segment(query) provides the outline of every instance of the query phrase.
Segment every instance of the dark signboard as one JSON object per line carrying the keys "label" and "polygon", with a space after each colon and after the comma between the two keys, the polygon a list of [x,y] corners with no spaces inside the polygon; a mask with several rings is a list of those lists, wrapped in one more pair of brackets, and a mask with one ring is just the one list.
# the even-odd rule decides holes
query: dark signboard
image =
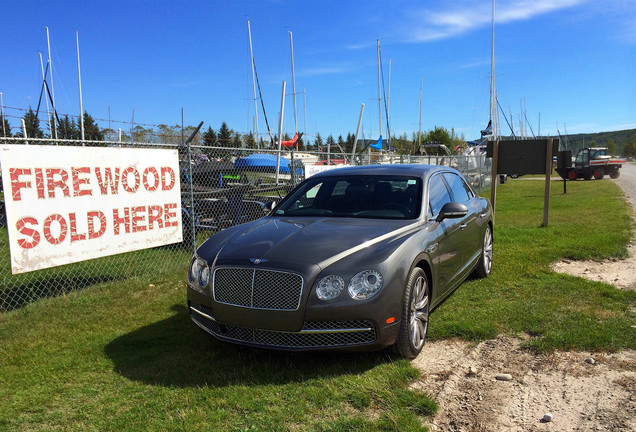
{"label": "dark signboard", "polygon": [[[546,160],[548,139],[535,139],[533,140],[505,140],[499,141],[497,171],[498,174],[515,174],[519,175],[534,174],[546,174]],[[556,156],[558,151],[559,139],[551,139],[552,143],[552,155]],[[487,157],[492,157],[493,153],[493,141],[487,143]]]}

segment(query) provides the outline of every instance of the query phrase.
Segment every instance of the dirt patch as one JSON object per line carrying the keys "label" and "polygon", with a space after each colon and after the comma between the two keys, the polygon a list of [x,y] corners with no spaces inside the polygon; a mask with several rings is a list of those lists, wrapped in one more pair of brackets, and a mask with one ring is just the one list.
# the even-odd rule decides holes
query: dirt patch
{"label": "dirt patch", "polygon": [[[428,393],[438,401],[439,409],[428,425],[433,431],[636,431],[636,351],[626,351],[614,354],[604,354],[585,352],[559,352],[543,355],[536,355],[521,347],[522,339],[503,337],[475,344],[459,340],[445,340],[426,344],[422,352],[412,364],[422,371],[422,377],[413,384],[412,388]],[[542,419],[548,412],[553,416],[549,423]]]}
{"label": "dirt patch", "polygon": [[611,284],[621,289],[636,290],[636,244],[633,244],[628,247],[630,257],[624,260],[582,261],[562,260],[554,264],[552,268],[555,272],[573,275],[586,278],[587,279]]}
{"label": "dirt patch", "polygon": [[[421,378],[412,384],[412,388],[428,393],[438,401],[439,409],[428,425],[432,431],[636,431],[636,351],[628,350],[618,353],[562,352],[540,355],[521,348],[523,338],[503,336],[477,344],[456,340],[427,342],[421,354],[412,362],[422,373]],[[636,242],[629,247],[630,258],[622,261],[582,262],[564,260],[554,265],[553,270],[611,284],[619,288],[636,290]],[[636,166],[625,166],[618,182],[626,197],[636,211]],[[551,421],[543,420],[547,413],[551,414]]]}

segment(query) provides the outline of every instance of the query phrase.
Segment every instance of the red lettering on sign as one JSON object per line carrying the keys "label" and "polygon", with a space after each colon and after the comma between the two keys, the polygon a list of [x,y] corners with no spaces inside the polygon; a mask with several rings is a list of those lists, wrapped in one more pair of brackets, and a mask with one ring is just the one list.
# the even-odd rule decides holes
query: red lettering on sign
{"label": "red lettering on sign", "polygon": [[45,197],[45,193],[44,178],[43,169],[41,168],[36,168],[34,169],[35,173],[36,187],[37,191],[38,199],[44,199]]}
{"label": "red lettering on sign", "polygon": [[102,195],[108,195],[108,186],[110,186],[111,194],[116,195],[118,192],[118,187],[120,175],[120,169],[115,167],[115,173],[114,178],[110,168],[104,168],[104,176],[102,179],[102,174],[100,168],[95,168],[95,172],[100,189]]}
{"label": "red lettering on sign", "polygon": [[80,240],[85,240],[86,238],[86,233],[80,234],[77,233],[77,228],[76,217],[75,213],[69,213],[69,219],[71,235],[71,243],[73,243]]}
{"label": "red lettering on sign", "polygon": [[153,224],[156,222],[158,226],[158,229],[162,229],[164,225],[162,215],[163,217],[163,210],[162,206],[158,205],[152,205],[148,207],[148,225],[149,229],[153,229]]}
{"label": "red lettering on sign", "polygon": [[[144,186],[147,191],[154,191],[158,188],[160,180],[159,175],[155,167],[148,167],[144,170],[143,175],[143,182]],[[152,186],[149,184],[148,179],[148,175],[150,172],[153,176],[153,180],[154,182]]]}
{"label": "red lettering on sign", "polygon": [[[105,233],[106,229],[106,217],[104,213],[100,211],[90,211],[87,213],[88,231],[88,238],[93,239],[101,237]],[[96,232],[94,226],[94,218],[98,218],[100,225],[99,231]]]}
{"label": "red lettering on sign", "polygon": [[[162,190],[164,191],[168,191],[172,189],[175,185],[176,181],[176,177],[174,171],[171,167],[161,167],[161,176]],[[169,177],[169,181],[167,183],[166,178],[166,173]]]}
{"label": "red lettering on sign", "polygon": [[115,235],[119,235],[120,231],[120,225],[124,223],[124,228],[126,233],[130,233],[130,209],[127,207],[124,208],[124,213],[123,217],[119,217],[119,209],[113,209],[113,213],[114,233]]}
{"label": "red lettering on sign", "polygon": [[25,249],[29,249],[33,248],[39,244],[40,240],[40,234],[35,230],[26,226],[26,224],[37,226],[37,219],[30,217],[25,217],[16,222],[16,229],[22,234],[31,238],[30,240],[26,239],[18,239],[17,242],[19,246]]}
{"label": "red lettering on sign", "polygon": [[89,178],[80,178],[80,174],[90,174],[90,167],[83,167],[77,168],[73,167],[71,170],[72,174],[73,188],[73,193],[74,197],[89,195],[92,195],[92,191],[89,189],[81,189],[81,185],[89,184]]}
{"label": "red lettering on sign", "polygon": [[165,227],[171,227],[176,226],[178,225],[178,221],[170,221],[171,218],[176,218],[176,215],[177,216],[175,211],[169,211],[172,209],[176,209],[177,205],[176,203],[170,203],[164,205],[164,213]]}
{"label": "red lettering on sign", "polygon": [[[47,217],[44,222],[43,231],[45,237],[50,244],[56,245],[64,241],[67,235],[68,230],[68,226],[66,221],[60,214],[54,214]],[[54,221],[58,222],[60,226],[60,233],[58,237],[54,238],[51,231],[51,225]]]}
{"label": "red lettering on sign", "polygon": [[[65,169],[59,168],[46,168],[47,181],[48,197],[51,198],[55,198],[55,187],[62,189],[63,196],[70,197],[70,192],[69,188],[67,184],[68,180],[68,174]],[[59,180],[55,180],[54,178],[56,175],[62,178]]]}
{"label": "red lettering on sign", "polygon": [[12,194],[13,201],[20,201],[21,197],[20,188],[31,188],[31,182],[29,181],[19,182],[19,175],[30,175],[32,170],[28,169],[14,168],[10,168],[10,178],[11,182]]}
{"label": "red lettering on sign", "polygon": [[144,225],[138,225],[139,222],[143,222],[145,219],[145,215],[138,215],[141,213],[145,213],[146,209],[146,206],[138,206],[136,207],[132,207],[132,218],[131,216],[132,224],[132,232],[146,231],[147,227]]}
{"label": "red lettering on sign", "polygon": [[[140,176],[138,171],[133,167],[128,167],[123,171],[122,176],[122,186],[127,192],[132,193],[136,192],[140,184]],[[134,187],[130,187],[128,175],[133,172],[135,180]]]}

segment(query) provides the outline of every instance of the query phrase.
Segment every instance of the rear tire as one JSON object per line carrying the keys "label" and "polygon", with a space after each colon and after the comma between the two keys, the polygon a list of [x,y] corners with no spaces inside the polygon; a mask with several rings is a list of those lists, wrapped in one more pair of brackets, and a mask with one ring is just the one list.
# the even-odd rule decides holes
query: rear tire
{"label": "rear tire", "polygon": [[619,178],[620,176],[620,171],[617,169],[610,173],[610,178],[615,179]]}
{"label": "rear tire", "polygon": [[492,230],[489,224],[485,231],[484,238],[482,244],[482,252],[476,268],[473,273],[476,278],[485,278],[490,275],[492,269],[493,249],[493,239]]}
{"label": "rear tire", "polygon": [[596,168],[593,173],[593,175],[594,179],[599,180],[603,179],[605,174],[602,168]]}
{"label": "rear tire", "polygon": [[428,322],[430,309],[430,287],[427,275],[422,268],[415,267],[410,272],[404,296],[403,308],[398,337],[394,346],[397,353],[403,357],[410,359],[414,359],[421,351],[425,343],[428,326]]}

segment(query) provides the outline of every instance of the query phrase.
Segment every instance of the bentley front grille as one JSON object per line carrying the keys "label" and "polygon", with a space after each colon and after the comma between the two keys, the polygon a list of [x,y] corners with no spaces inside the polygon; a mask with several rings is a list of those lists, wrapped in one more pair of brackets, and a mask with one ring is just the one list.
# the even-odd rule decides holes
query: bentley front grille
{"label": "bentley front grille", "polygon": [[277,310],[295,310],[299,307],[303,284],[303,279],[299,274],[269,270],[246,268],[219,268],[214,271],[213,286],[213,294],[216,302],[251,308]]}
{"label": "bentley front grille", "polygon": [[332,321],[306,322],[300,332],[286,332],[255,329],[218,323],[214,318],[210,309],[204,306],[192,303],[190,307],[192,320],[203,329],[217,338],[238,343],[285,349],[307,349],[344,347],[373,344],[376,340],[376,333],[373,324],[369,321],[362,320],[354,321]]}

